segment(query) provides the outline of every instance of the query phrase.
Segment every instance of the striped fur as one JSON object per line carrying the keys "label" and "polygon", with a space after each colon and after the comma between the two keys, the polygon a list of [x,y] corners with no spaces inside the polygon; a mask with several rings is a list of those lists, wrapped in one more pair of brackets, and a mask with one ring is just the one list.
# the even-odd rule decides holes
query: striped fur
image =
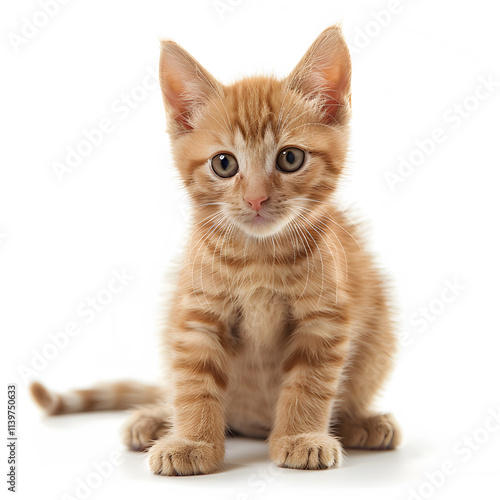
{"label": "striped fur", "polygon": [[[342,446],[383,449],[397,447],[401,437],[393,417],[374,413],[373,402],[390,370],[396,343],[385,281],[364,244],[359,230],[335,204],[335,192],[347,158],[350,108],[350,58],[339,27],[333,27],[323,32],[287,79],[281,80],[271,77],[250,77],[229,86],[220,84],[186,52],[172,41],[162,42],[160,77],[176,166],[192,201],[194,220],[185,259],[179,271],[176,293],[168,306],[163,338],[168,377],[160,405],[136,411],[125,431],[125,441],[133,450],[150,447],[150,466],[155,473],[166,475],[187,475],[213,472],[223,464],[225,431],[269,439],[271,459],[279,466],[306,469],[322,469],[341,463]],[[306,150],[305,166],[293,174],[280,173],[275,167],[277,153],[288,145]],[[239,173],[228,179],[218,178],[210,168],[210,158],[221,152],[233,154],[239,162]],[[257,218],[245,199],[267,197]]]}
{"label": "striped fur", "polygon": [[61,394],[55,393],[50,391],[38,382],[32,383],[30,387],[31,395],[40,407],[49,415],[56,415],[92,411],[128,409],[140,405],[160,402],[162,398],[162,389],[158,387],[135,382],[125,381],[121,382],[102,384],[90,389],[75,390]]}

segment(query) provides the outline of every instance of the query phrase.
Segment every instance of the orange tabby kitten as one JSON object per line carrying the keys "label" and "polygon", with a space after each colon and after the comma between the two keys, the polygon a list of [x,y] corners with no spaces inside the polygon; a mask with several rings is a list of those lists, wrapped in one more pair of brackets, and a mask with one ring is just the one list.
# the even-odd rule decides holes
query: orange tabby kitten
{"label": "orange tabby kitten", "polygon": [[188,252],[179,273],[177,290],[170,304],[164,336],[168,379],[163,388],[121,383],[59,396],[36,384],[31,387],[35,399],[51,414],[100,409],[121,408],[150,403],[134,412],[124,432],[125,443],[133,450],[149,449],[149,463],[153,472],[164,475],[187,475],[211,473],[223,465],[226,430],[248,436],[268,438],[271,458],[279,466],[300,469],[324,469],[341,463],[342,448],[391,449],[400,443],[400,432],[392,416],[373,413],[372,404],[391,368],[395,339],[384,280],[363,245],[357,242],[358,228],[350,223],[332,201],[347,155],[351,101],[351,64],[348,49],[338,26],[323,31],[290,75],[282,80],[270,77],[247,78],[228,86],[221,84],[181,47],[171,41],[162,41],[160,65],[161,86],[176,164],[195,208]]}

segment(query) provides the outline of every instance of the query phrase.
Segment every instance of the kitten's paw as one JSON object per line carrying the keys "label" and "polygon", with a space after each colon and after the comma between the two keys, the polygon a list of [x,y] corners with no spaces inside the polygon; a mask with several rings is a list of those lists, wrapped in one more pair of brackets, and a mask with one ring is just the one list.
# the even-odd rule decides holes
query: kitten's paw
{"label": "kitten's paw", "polygon": [[165,436],[154,444],[149,453],[150,454],[149,463],[151,470],[156,474],[172,476],[177,475],[195,475],[212,473],[219,469],[223,462],[224,454],[224,445],[217,446],[211,443],[194,441],[184,438],[173,436]]}
{"label": "kitten's paw", "polygon": [[356,449],[370,449],[374,450],[395,449],[401,443],[401,432],[397,423],[391,414],[377,415],[363,419],[344,419],[336,426],[337,434],[347,448]]}
{"label": "kitten's paw", "polygon": [[124,426],[122,434],[122,439],[124,443],[130,450],[137,451],[144,451],[154,443],[154,441],[167,434],[170,427],[169,416],[167,412],[162,407],[150,407],[139,409],[133,412]]}
{"label": "kitten's paw", "polygon": [[271,458],[275,464],[281,467],[300,469],[324,469],[340,465],[343,456],[341,442],[335,437],[325,433],[306,433],[293,436],[285,436],[273,439],[270,439],[270,452]]}

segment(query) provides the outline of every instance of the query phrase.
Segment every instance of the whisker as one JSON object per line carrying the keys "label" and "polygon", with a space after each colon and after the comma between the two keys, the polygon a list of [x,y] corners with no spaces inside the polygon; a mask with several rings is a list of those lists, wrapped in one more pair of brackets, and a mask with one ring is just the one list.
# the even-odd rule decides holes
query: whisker
{"label": "whisker", "polygon": [[[316,246],[317,249],[319,254],[321,265],[321,288],[320,293],[318,299],[318,305],[320,303],[324,288],[324,265],[322,256],[320,248],[317,243],[315,239],[311,234],[304,224],[300,224],[313,241]],[[305,218],[299,213],[298,216],[303,220],[307,222]]]}
{"label": "whisker", "polygon": [[[199,299],[198,295],[195,290],[196,289],[195,284],[194,273],[198,255],[202,247],[205,246],[204,254],[207,248],[204,244],[206,240],[210,237],[225,220],[225,216],[226,215],[222,214],[215,225],[212,225],[208,232],[203,238],[202,244],[197,244],[198,248],[196,253],[193,259],[191,274],[192,287],[196,297],[201,306],[203,307],[203,305]],[[207,305],[209,305],[203,285],[203,253],[200,263],[200,286]]]}
{"label": "whisker", "polygon": [[[302,207],[302,209],[308,212],[310,216],[314,217],[317,221],[320,224],[331,231],[334,236],[337,240],[342,250],[344,256],[344,260],[346,272],[346,281],[348,277],[348,267],[347,256],[344,247],[337,234],[326,224],[311,210],[304,207]],[[329,237],[330,241],[332,240]],[[337,247],[334,244],[335,248]]]}
{"label": "whisker", "polygon": [[[332,218],[324,213],[321,214],[321,215],[332,222],[341,229],[352,238],[352,239],[356,244],[361,251],[361,246],[354,236],[346,229],[340,224]],[[297,200],[318,201],[305,198],[297,198],[293,201]],[[301,209],[312,211],[311,209],[302,206]]]}
{"label": "whisker", "polygon": [[[336,286],[335,291],[335,304],[337,304],[337,297],[338,277],[338,273],[337,258],[333,254],[330,247],[326,241],[323,237],[321,233],[323,233],[330,241],[335,249],[336,254],[338,258],[338,251],[336,246],[325,232],[319,228],[313,223],[311,221],[307,221],[315,231],[320,236],[331,255],[335,271]],[[296,212],[298,216],[302,217],[301,214]]]}

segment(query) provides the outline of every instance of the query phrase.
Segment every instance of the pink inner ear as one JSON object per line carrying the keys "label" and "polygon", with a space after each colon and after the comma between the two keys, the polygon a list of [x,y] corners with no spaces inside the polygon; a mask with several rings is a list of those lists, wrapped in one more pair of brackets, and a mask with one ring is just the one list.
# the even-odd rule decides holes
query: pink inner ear
{"label": "pink inner ear", "polygon": [[176,122],[184,128],[191,130],[192,128],[187,115],[188,109],[188,105],[187,101],[183,96],[183,91],[182,86],[178,83],[169,82],[169,88],[164,90],[164,96],[173,112],[172,117]]}
{"label": "pink inner ear", "polygon": [[339,101],[340,96],[339,92],[335,89],[329,89],[322,92],[326,97],[324,108],[325,115],[323,121],[327,123],[331,123],[334,120],[339,108],[341,104]]}
{"label": "pink inner ear", "polygon": [[322,95],[325,97],[325,106],[324,104],[325,116],[324,121],[330,123],[334,120],[341,106],[348,104],[349,96],[346,96],[346,90],[349,80],[341,66],[336,66],[327,70],[323,70],[323,77],[327,83],[322,91]]}

